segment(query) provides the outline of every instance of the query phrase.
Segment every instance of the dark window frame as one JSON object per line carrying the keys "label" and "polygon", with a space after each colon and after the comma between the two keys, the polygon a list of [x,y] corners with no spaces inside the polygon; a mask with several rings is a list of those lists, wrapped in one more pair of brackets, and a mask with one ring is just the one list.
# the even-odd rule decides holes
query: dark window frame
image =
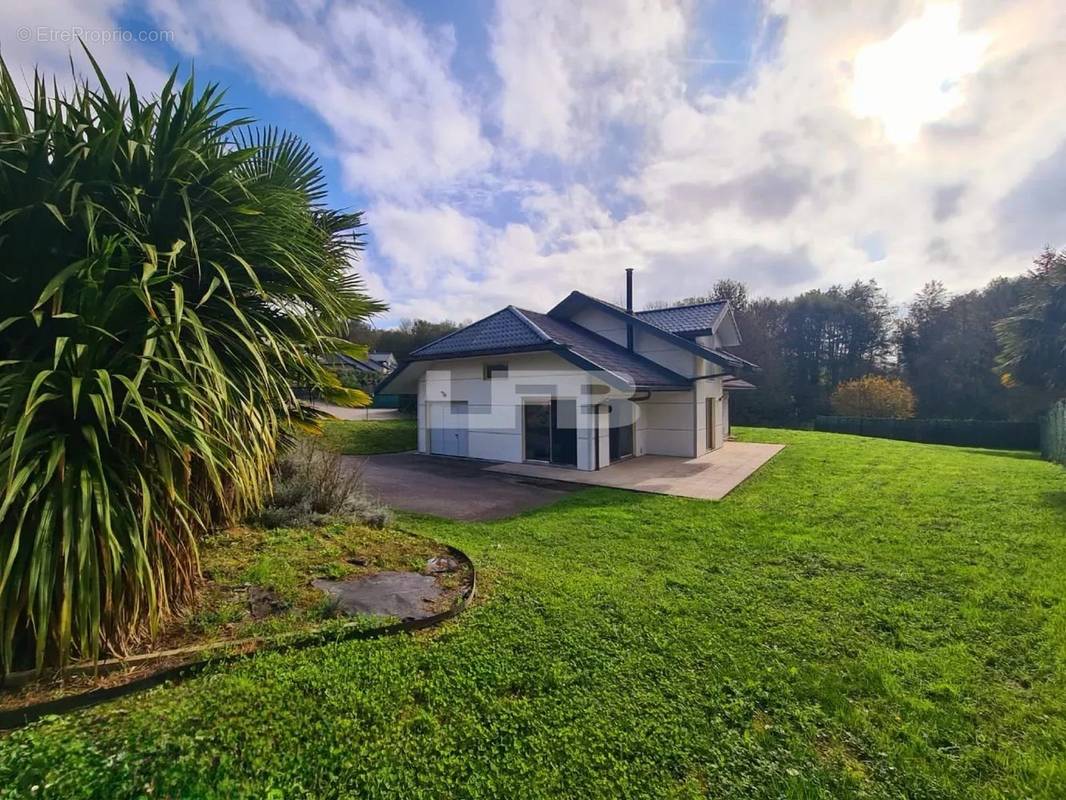
{"label": "dark window frame", "polygon": [[505,378],[509,375],[509,365],[496,363],[497,364],[487,364],[483,365],[483,379],[487,381],[500,377]]}

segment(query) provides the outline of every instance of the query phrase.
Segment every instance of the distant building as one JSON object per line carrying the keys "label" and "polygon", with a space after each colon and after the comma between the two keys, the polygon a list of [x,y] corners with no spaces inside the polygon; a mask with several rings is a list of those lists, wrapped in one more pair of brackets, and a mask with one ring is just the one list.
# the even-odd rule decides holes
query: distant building
{"label": "distant building", "polygon": [[323,358],[322,363],[326,366],[338,369],[344,369],[367,373],[380,376],[385,376],[392,372],[397,365],[397,361],[391,352],[387,353],[369,353],[366,359],[359,359],[346,354],[338,353]]}
{"label": "distant building", "polygon": [[376,353],[370,353],[368,357],[369,361],[380,366],[383,374],[387,374],[397,367],[397,360],[391,352],[378,352]]}

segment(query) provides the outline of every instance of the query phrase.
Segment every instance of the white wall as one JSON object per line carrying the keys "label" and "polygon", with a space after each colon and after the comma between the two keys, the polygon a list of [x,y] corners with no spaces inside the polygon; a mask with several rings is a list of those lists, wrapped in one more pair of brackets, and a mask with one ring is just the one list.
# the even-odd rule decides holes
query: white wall
{"label": "white wall", "polygon": [[713,450],[721,447],[725,440],[723,401],[724,394],[721,378],[698,380],[695,385],[695,391],[696,455],[702,455],[710,451],[706,427],[707,421],[707,401],[709,398],[714,405],[714,427]]}
{"label": "white wall", "polygon": [[693,403],[694,395],[692,391],[653,392],[649,399],[636,403],[640,416],[638,429],[642,454],[688,457],[695,456]]}
{"label": "white wall", "polygon": [[[468,404],[465,420],[456,420],[456,426],[466,425],[468,432],[468,457],[514,462],[524,461],[524,438],[522,408],[523,400],[576,399],[578,406],[577,467],[586,470],[595,468],[596,420],[589,408],[604,395],[590,395],[582,390],[589,385],[606,386],[601,382],[559,356],[548,352],[433,361],[418,383],[418,449],[425,454],[431,450],[426,428],[429,417],[426,403],[464,401]],[[509,372],[507,378],[484,379],[484,365],[507,364]]]}
{"label": "white wall", "polygon": [[610,440],[609,436],[610,428],[610,416],[606,407],[602,405],[598,418],[598,435],[599,463],[601,468],[609,465],[610,461]]}
{"label": "white wall", "polygon": [[[634,332],[634,350],[640,355],[685,377],[692,377],[697,374],[698,362],[703,360],[661,337],[635,327]],[[574,315],[572,321],[624,347],[627,346],[626,322],[597,308],[586,308]]]}
{"label": "white wall", "polygon": [[571,318],[573,322],[586,328],[624,347],[627,345],[626,325],[623,321],[597,308],[586,308],[576,314]]}

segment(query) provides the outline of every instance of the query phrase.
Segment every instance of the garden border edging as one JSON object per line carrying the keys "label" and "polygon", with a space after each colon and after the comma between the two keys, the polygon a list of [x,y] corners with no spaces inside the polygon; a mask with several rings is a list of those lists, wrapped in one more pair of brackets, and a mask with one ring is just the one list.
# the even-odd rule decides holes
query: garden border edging
{"label": "garden border edging", "polygon": [[[357,623],[350,623],[339,630],[326,631],[321,628],[307,632],[276,637],[256,637],[198,647],[190,647],[123,659],[114,659],[94,664],[75,665],[60,672],[65,675],[93,671],[103,674],[128,666],[188,653],[202,653],[213,649],[250,648],[241,652],[203,659],[172,667],[117,686],[97,689],[0,712],[0,731],[18,729],[50,715],[56,715],[90,707],[166,683],[176,683],[195,676],[210,666],[229,664],[261,653],[299,650],[331,643],[374,639],[433,627],[457,616],[468,608],[476,594],[477,574],[472,560],[461,550],[446,544],[441,545],[471,570],[469,583],[453,607],[425,618],[407,620],[373,628],[359,628]],[[10,674],[1,686],[24,685],[37,676],[36,671]]]}

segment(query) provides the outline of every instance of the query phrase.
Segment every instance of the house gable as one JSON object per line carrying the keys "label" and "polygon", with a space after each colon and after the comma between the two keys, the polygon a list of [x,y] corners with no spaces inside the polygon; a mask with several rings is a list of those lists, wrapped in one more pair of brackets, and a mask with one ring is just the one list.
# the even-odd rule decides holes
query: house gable
{"label": "house gable", "polygon": [[[608,338],[622,346],[626,346],[626,328],[631,325],[635,330],[634,345],[638,352],[670,369],[691,378],[721,372],[757,369],[753,364],[731,354],[703,344],[648,321],[639,314],[632,314],[615,305],[575,291],[552,309],[548,316],[572,320]],[[716,317],[724,318],[728,304],[716,312]],[[690,358],[683,357],[679,353],[686,353]]]}

